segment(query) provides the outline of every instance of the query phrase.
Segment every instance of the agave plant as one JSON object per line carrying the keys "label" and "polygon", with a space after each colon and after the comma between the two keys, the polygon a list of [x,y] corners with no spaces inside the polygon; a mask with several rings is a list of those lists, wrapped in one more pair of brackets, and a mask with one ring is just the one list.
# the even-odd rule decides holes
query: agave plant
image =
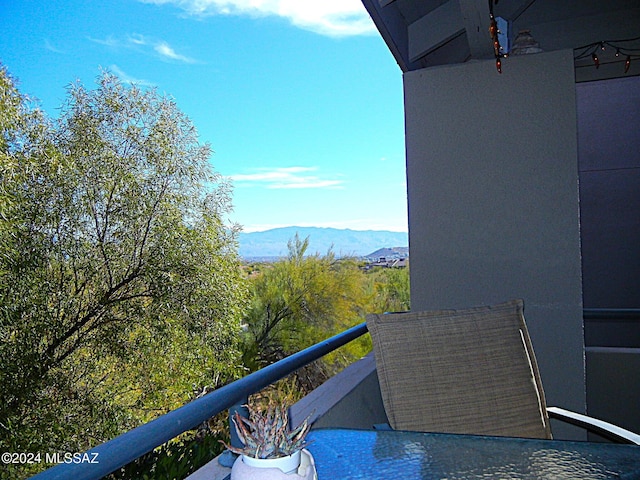
{"label": "agave plant", "polygon": [[236,411],[232,419],[237,433],[245,448],[237,448],[223,442],[227,449],[237,454],[263,459],[284,457],[292,454],[306,446],[305,437],[310,429],[309,416],[296,428],[292,430],[289,429],[289,420],[286,406],[281,405],[277,406],[270,406],[265,412],[247,405],[249,418],[244,417]]}

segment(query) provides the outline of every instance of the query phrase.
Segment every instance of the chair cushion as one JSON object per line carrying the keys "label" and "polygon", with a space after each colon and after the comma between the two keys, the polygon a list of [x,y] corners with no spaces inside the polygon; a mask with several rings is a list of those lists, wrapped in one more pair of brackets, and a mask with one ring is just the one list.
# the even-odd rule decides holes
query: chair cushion
{"label": "chair cushion", "polygon": [[466,309],[367,315],[367,324],[372,338],[377,369],[383,401],[390,424],[394,429],[405,430],[542,438],[551,438],[544,396],[538,370],[523,315],[523,301],[516,300],[497,305]]}

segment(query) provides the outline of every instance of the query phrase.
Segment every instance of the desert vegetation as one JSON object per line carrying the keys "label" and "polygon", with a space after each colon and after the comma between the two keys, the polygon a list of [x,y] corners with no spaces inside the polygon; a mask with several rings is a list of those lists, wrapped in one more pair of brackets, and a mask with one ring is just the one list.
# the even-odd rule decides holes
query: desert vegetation
{"label": "desert vegetation", "polygon": [[[365,313],[409,309],[408,270],[381,269],[364,272],[356,259],[338,258],[332,253],[308,255],[308,239],[291,238],[287,257],[275,263],[246,265],[238,255],[237,227],[225,221],[231,208],[231,188],[211,165],[211,148],[199,141],[196,128],[171,99],[153,90],[124,85],[109,72],[101,73],[93,90],[77,83],[69,86],[67,99],[56,119],[50,118],[30,98],[20,92],[16,80],[0,64],[0,452],[80,452],[112,438],[231,381],[363,321]],[[227,427],[222,416],[143,457],[113,478],[180,478],[214,456]],[[305,369],[264,395],[300,396],[370,350],[368,335]],[[47,466],[44,462],[28,465],[4,465],[0,478],[24,478]]]}

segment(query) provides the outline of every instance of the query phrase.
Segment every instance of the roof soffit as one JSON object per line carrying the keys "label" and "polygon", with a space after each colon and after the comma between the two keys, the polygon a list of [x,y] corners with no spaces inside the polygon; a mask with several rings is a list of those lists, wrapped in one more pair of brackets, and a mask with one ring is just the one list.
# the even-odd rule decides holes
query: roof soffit
{"label": "roof soffit", "polygon": [[[375,10],[378,17],[377,25],[388,45],[392,42],[395,46],[390,48],[404,72],[425,67],[493,57],[493,46],[488,32],[490,4],[488,0],[362,0],[369,11]],[[615,40],[640,36],[640,2],[636,0],[582,0],[578,2],[551,0],[500,0],[493,8],[494,14],[507,20],[510,25],[509,35],[512,40],[520,29],[530,29],[543,50],[574,49],[583,45],[604,40]],[[387,29],[386,36],[381,29]],[[640,48],[640,43],[633,48]],[[389,29],[388,23],[393,23]]]}

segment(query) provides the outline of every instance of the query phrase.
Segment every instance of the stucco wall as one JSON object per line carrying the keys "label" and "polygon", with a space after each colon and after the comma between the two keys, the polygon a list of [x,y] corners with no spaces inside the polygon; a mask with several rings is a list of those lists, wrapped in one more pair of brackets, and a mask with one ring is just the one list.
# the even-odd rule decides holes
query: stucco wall
{"label": "stucco wall", "polygon": [[449,308],[497,303],[512,298],[524,298],[525,314],[540,366],[548,402],[584,413],[585,407],[585,378],[582,306],[578,187],[576,102],[572,51],[562,51],[504,59],[502,74],[498,74],[492,60],[408,72],[404,74],[412,309]]}

